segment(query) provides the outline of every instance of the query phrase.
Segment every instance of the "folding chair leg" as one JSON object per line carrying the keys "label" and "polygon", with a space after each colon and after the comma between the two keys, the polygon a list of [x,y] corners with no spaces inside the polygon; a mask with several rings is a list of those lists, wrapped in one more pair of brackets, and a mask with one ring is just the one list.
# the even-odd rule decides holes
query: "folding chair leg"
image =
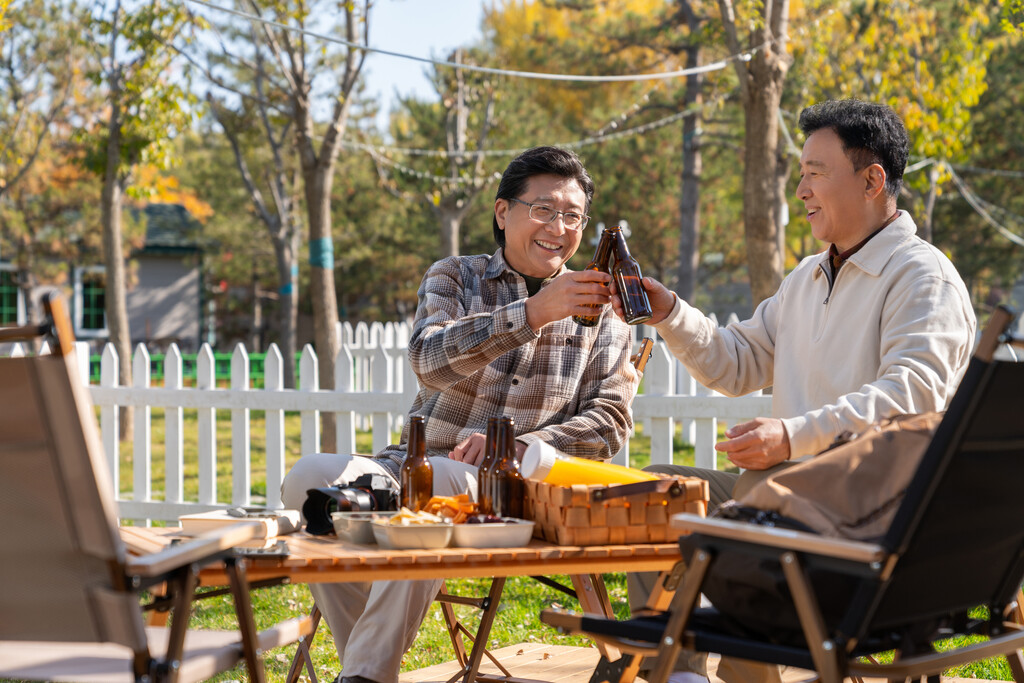
{"label": "folding chair leg", "polygon": [[786,552],[781,557],[781,565],[793,598],[806,641],[811,652],[813,662],[822,683],[841,683],[843,678],[840,672],[839,657],[836,643],[826,637],[826,630],[816,598],[810,587],[809,582],[796,554],[792,552]]}
{"label": "folding chair leg", "polygon": [[319,683],[315,671],[310,652],[322,615],[314,601],[309,617],[311,624],[310,634],[299,641],[286,678],[286,683],[298,683],[304,665],[310,678],[310,683]]}
{"label": "folding chair leg", "polygon": [[626,653],[618,659],[611,662],[602,655],[588,683],[631,683],[637,676],[642,658],[641,656]]}
{"label": "folding chair leg", "polygon": [[670,616],[663,634],[659,651],[657,668],[649,679],[650,683],[664,683],[670,674],[682,648],[682,637],[691,613],[699,597],[701,586],[712,560],[712,556],[705,550],[697,550],[694,554],[691,563],[684,576],[682,585],[676,592],[671,605]]}
{"label": "folding chair leg", "polygon": [[1024,683],[1024,657],[1019,649],[1007,655],[1007,660],[1013,679],[1017,683]]}
{"label": "folding chair leg", "polygon": [[[574,586],[577,598],[582,610],[586,614],[612,619],[614,615],[602,576],[597,574],[588,574],[586,575],[574,575],[570,577]],[[620,656],[619,649],[597,640],[596,645],[603,658],[610,660],[617,660]]]}

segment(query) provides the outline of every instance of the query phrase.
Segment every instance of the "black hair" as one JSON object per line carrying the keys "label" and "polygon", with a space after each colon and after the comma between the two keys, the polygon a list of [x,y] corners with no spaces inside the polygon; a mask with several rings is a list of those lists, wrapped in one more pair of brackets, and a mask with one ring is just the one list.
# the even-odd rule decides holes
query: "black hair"
{"label": "black hair", "polygon": [[858,171],[876,162],[884,169],[886,176],[885,192],[891,198],[896,198],[899,194],[909,153],[909,139],[905,126],[897,113],[888,105],[852,99],[827,101],[804,108],[799,117],[799,126],[806,137],[818,130],[826,128],[833,130],[840,139],[845,153]]}
{"label": "black hair", "polygon": [[[494,199],[515,199],[525,191],[530,178],[534,176],[548,174],[576,180],[587,197],[584,212],[589,211],[594,191],[594,183],[579,158],[574,152],[550,146],[540,146],[524,151],[511,162],[504,171]],[[505,232],[499,228],[496,216],[492,216],[494,239],[500,247],[505,247]]]}

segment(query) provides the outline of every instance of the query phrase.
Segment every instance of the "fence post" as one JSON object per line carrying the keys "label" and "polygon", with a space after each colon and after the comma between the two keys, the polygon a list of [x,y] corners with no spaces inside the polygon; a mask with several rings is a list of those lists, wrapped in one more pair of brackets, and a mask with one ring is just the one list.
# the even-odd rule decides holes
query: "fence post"
{"label": "fence post", "polygon": [[[133,500],[147,502],[151,500],[152,449],[151,444],[151,406],[136,406],[134,414],[133,463]],[[133,387],[143,389],[150,387],[150,356],[145,346],[139,344],[136,348],[132,361]]]}
{"label": "fence post", "polygon": [[[250,501],[251,472],[249,408],[233,408],[231,412],[232,430],[232,505],[248,505]],[[236,347],[231,359],[231,390],[236,391],[248,391],[250,387],[248,354],[240,342]]]}
{"label": "fence post", "polygon": [[[216,452],[217,448],[216,433],[216,408],[198,408],[197,424],[198,428],[198,462],[199,502],[205,504],[215,504],[217,500],[217,491]],[[201,347],[196,359],[196,386],[198,391],[211,391],[216,388],[215,359],[212,349],[208,343],[204,343]]]}
{"label": "fence post", "polygon": [[[382,346],[377,346],[371,362],[372,376],[371,385],[375,393],[381,393],[388,392],[394,384],[392,368],[388,360],[387,354]],[[371,414],[373,452],[378,453],[391,443],[391,435],[389,417],[389,412],[376,412]]]}
{"label": "fence post", "polygon": [[80,379],[82,386],[88,388],[90,383],[89,366],[90,355],[88,343],[79,341],[74,342],[76,363]]}
{"label": "fence post", "polygon": [[[183,410],[180,406],[166,405],[164,409],[165,413],[165,500],[176,503],[183,502]],[[164,361],[164,388],[179,390],[183,388],[183,365],[181,353],[177,345],[172,343],[168,349]]]}
{"label": "fence post", "polygon": [[[119,406],[112,404],[100,406],[100,418],[103,446],[111,473],[113,488],[116,496],[120,493],[119,472]],[[105,345],[101,358],[101,369],[100,386],[113,388],[119,386],[119,356],[113,344],[109,343]]]}
{"label": "fence post", "polygon": [[[265,454],[266,480],[266,507],[276,509],[281,507],[280,492],[285,470],[285,432],[284,411],[279,409],[266,409],[265,414],[266,435]],[[264,361],[264,391],[279,392],[284,389],[282,355],[276,343],[272,343],[266,353]]]}
{"label": "fence post", "polygon": [[[351,454],[356,452],[356,432],[355,413],[351,411],[339,411],[335,413],[337,439],[339,452],[345,454]],[[348,347],[342,346],[336,358],[335,373],[335,386],[337,392],[350,393],[354,390],[353,384],[355,371],[355,360]]]}
{"label": "fence post", "polygon": [[[315,453],[320,451],[320,412],[315,410],[302,410],[301,415],[301,455]],[[319,390],[318,366],[318,359],[312,345],[307,343],[303,348],[300,360],[300,391],[314,393]]]}
{"label": "fence post", "polygon": [[[655,346],[645,374],[645,396],[668,396],[672,394],[674,385],[673,374],[674,367],[673,360],[665,344],[661,343]],[[650,425],[650,438],[651,464],[671,464],[673,460],[673,417],[650,417],[648,421]]]}

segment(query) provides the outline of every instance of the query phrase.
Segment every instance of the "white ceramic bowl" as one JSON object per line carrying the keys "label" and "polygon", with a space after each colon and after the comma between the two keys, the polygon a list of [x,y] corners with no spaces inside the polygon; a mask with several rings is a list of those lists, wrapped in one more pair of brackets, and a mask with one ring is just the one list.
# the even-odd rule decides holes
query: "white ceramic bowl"
{"label": "white ceramic bowl", "polygon": [[330,513],[336,535],[340,540],[363,544],[372,544],[376,542],[370,523],[375,519],[384,519],[394,516],[397,512],[338,512]]}
{"label": "white ceramic bowl", "polygon": [[442,523],[401,525],[389,523],[385,520],[373,520],[371,524],[374,536],[380,546],[391,549],[422,549],[443,548],[450,545],[454,525],[449,522]]}
{"label": "white ceramic bowl", "polygon": [[454,545],[462,547],[491,548],[500,547],[519,547],[527,545],[532,537],[534,525],[533,521],[516,519],[511,521],[491,523],[464,523],[455,525],[453,536]]}

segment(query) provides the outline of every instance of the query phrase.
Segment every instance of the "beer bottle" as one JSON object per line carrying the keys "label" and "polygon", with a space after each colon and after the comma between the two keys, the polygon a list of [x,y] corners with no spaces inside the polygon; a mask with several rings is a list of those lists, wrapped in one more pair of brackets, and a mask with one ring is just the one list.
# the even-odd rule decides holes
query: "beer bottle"
{"label": "beer bottle", "polygon": [[480,513],[489,515],[493,513],[493,486],[494,468],[497,463],[497,447],[499,424],[499,417],[489,417],[487,425],[484,457],[478,468],[478,487],[477,500]]}
{"label": "beer bottle", "polygon": [[526,491],[525,482],[520,472],[517,456],[513,419],[509,417],[502,417],[498,428],[497,451],[498,460],[494,470],[492,481],[492,514],[504,518],[523,518]]}
{"label": "beer bottle", "polygon": [[[610,230],[605,229],[601,234],[593,259],[584,269],[602,272],[609,273],[609,262],[614,244],[614,237]],[[573,316],[574,322],[587,327],[593,327],[598,324],[600,317],[600,309],[597,314],[590,316]],[[592,304],[590,306],[597,309],[602,307],[598,305]]]}
{"label": "beer bottle", "polygon": [[432,466],[426,455],[425,420],[423,416],[412,416],[409,421],[409,435],[407,445],[407,455],[400,468],[400,505],[413,511],[417,511],[425,508],[433,493],[433,471]]}
{"label": "beer bottle", "polygon": [[649,300],[642,283],[642,274],[638,263],[630,254],[620,227],[613,228],[615,241],[613,255],[614,262],[611,269],[611,273],[615,281],[623,307],[624,319],[627,324],[634,325],[645,322],[651,318],[653,314]]}

